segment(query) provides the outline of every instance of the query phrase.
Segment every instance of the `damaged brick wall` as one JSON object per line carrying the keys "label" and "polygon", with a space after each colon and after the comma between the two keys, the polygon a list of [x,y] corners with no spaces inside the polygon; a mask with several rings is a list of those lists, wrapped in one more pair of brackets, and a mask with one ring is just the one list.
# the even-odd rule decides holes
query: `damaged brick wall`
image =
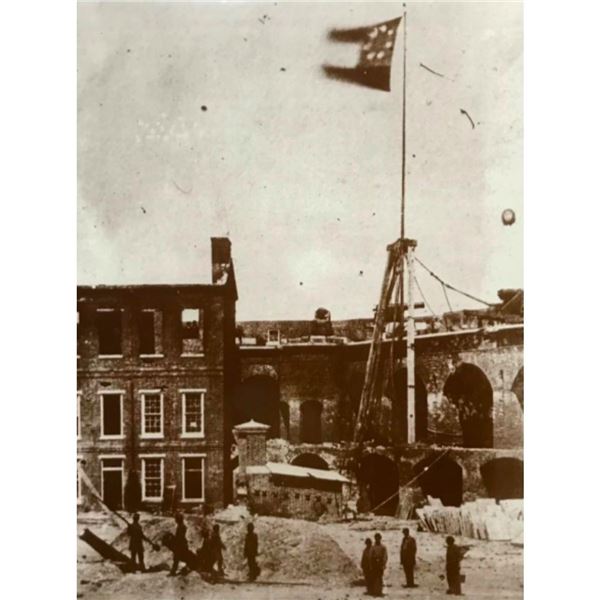
{"label": "damaged brick wall", "polygon": [[[513,389],[518,374],[523,364],[523,330],[521,325],[486,331],[457,332],[417,337],[416,354],[417,396],[420,388],[426,396],[424,433],[418,440],[423,443],[447,445],[480,444],[484,447],[520,448],[523,441],[523,424],[522,405]],[[240,350],[241,372],[267,367],[278,382],[278,402],[287,408],[286,427],[281,427],[281,437],[295,443],[301,442],[301,404],[312,400],[322,403],[322,442],[338,442],[352,439],[354,420],[360,401],[369,343],[347,345],[301,345],[263,350],[244,348]],[[467,398],[467,410],[461,399],[444,393],[450,379],[462,366],[468,366],[472,373],[477,373],[481,384],[491,388],[490,397],[482,400],[482,415],[490,418],[490,439],[465,441],[465,414],[470,410],[477,412],[479,398]],[[390,400],[387,393],[380,410],[382,437],[385,443],[402,444],[406,439],[402,409]],[[477,429],[477,421],[471,420],[471,430]],[[518,380],[515,389],[520,390]]]}
{"label": "damaged brick wall", "polygon": [[[204,503],[221,506],[231,499],[231,479],[227,474],[230,444],[227,440],[225,425],[226,390],[233,373],[225,373],[226,355],[234,362],[236,354],[234,344],[235,298],[226,287],[200,286],[150,286],[78,288],[78,377],[80,437],[78,441],[78,458],[85,461],[85,471],[98,491],[102,494],[102,458],[123,457],[123,487],[134,470],[142,478],[141,457],[145,455],[163,460],[163,497],[173,484],[180,502],[182,494],[182,459],[187,455],[205,454],[204,473]],[[98,307],[114,307],[119,311],[122,324],[121,333],[122,357],[98,357],[98,334],[96,312]],[[204,316],[203,353],[195,356],[182,356],[181,310],[189,306],[201,306]],[[204,390],[204,436],[187,438],[183,433],[182,390]],[[119,391],[122,395],[122,425],[120,438],[103,439],[101,435],[102,411],[101,392]],[[140,313],[147,308],[160,310],[161,318],[154,321],[161,326],[158,338],[162,342],[153,356],[140,356]],[[162,434],[155,437],[144,436],[142,430],[142,395],[144,391],[162,396]],[[93,503],[88,490],[82,485],[82,505],[86,507]],[[161,500],[149,500],[143,503],[144,508],[154,510],[161,507]],[[182,506],[198,505],[198,500]]]}

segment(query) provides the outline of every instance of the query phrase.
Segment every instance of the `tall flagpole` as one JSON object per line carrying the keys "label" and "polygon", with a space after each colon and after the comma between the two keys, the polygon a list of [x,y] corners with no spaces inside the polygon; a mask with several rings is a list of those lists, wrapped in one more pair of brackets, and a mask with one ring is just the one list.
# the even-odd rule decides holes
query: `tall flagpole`
{"label": "tall flagpole", "polygon": [[[401,205],[400,236],[401,244],[404,244],[405,228],[405,205],[406,187],[405,183],[406,175],[406,79],[407,29],[407,21],[406,4],[403,4],[404,9],[403,16],[403,61],[402,104],[402,139],[401,160],[402,164],[401,171]],[[400,338],[400,345],[402,345],[404,334],[404,247],[400,255],[400,260],[398,264],[398,284],[400,288],[400,304],[399,308]]]}
{"label": "tall flagpole", "polygon": [[405,183],[406,175],[406,82],[407,78],[406,69],[407,41],[407,19],[406,6],[404,3],[403,24],[403,81],[402,104],[402,170],[401,193],[401,216],[400,237],[404,240],[405,232],[405,203],[406,187]]}

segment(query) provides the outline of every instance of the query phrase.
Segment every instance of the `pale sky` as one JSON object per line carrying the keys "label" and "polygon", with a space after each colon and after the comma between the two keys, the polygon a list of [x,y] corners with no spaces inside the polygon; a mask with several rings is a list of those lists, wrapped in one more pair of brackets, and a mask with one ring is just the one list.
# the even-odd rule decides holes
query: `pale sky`
{"label": "pale sky", "polygon": [[[402,3],[270,3],[255,4],[145,3],[78,5],[78,280],[79,284],[201,283],[210,281],[210,236],[230,236],[239,288],[238,320],[311,318],[319,305],[329,309],[334,319],[369,316],[378,298],[386,257],[386,245],[399,237],[402,63],[401,31],[396,45],[390,94],[324,78],[320,65],[354,66],[359,46],[328,41],[329,29],[367,26],[402,15]],[[407,134],[407,235],[418,240],[417,256],[448,282],[486,300],[496,301],[498,288],[522,287],[523,236],[522,7],[519,3],[408,3]],[[435,312],[449,310],[439,285],[417,267],[418,280]],[[501,212],[512,207],[518,220],[513,227],[502,226]],[[450,292],[452,307],[478,306]],[[460,109],[466,110],[476,124],[475,130]],[[438,76],[420,67],[421,63],[445,77]]]}

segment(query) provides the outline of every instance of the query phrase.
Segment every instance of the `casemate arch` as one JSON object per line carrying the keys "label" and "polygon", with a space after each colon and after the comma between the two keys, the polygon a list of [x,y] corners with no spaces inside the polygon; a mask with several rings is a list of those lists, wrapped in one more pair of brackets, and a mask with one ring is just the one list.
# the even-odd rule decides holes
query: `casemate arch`
{"label": "casemate arch", "polygon": [[493,447],[493,392],[491,384],[483,371],[473,364],[463,363],[447,378],[443,391],[444,395],[457,407],[463,436],[463,446],[470,448],[484,448]]}

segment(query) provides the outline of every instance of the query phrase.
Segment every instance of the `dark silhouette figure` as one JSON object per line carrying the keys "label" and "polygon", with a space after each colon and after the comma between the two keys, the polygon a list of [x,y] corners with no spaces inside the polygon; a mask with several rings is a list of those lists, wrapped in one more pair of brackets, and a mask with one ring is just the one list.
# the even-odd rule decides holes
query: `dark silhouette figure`
{"label": "dark silhouette figure", "polygon": [[210,534],[208,530],[204,528],[201,533],[202,537],[202,545],[197,551],[198,562],[200,571],[206,573],[212,570],[211,554],[210,539]]}
{"label": "dark silhouette figure", "polygon": [[446,538],[447,545],[446,558],[446,573],[448,584],[447,594],[458,595],[462,595],[461,588],[461,584],[460,563],[464,554],[463,549],[456,545],[453,535]]}
{"label": "dark silhouette figure", "polygon": [[366,594],[372,594],[372,575],[371,562],[372,540],[369,538],[365,538],[365,547],[362,554],[361,563],[361,567],[364,575],[366,587]]}
{"label": "dark silhouette figure", "polygon": [[184,561],[185,554],[188,550],[188,545],[186,535],[187,528],[184,523],[183,516],[179,513],[175,515],[176,529],[174,537],[173,556],[173,563],[169,575],[173,576],[176,575],[180,560]]}
{"label": "dark silhouette figure", "polygon": [[247,526],[247,532],[244,543],[244,557],[246,558],[248,566],[248,575],[250,581],[255,581],[260,574],[261,570],[256,561],[256,558],[258,554],[258,539],[257,535],[254,531],[254,525],[250,522]]}
{"label": "dark silhouette figure", "polygon": [[223,555],[222,551],[226,548],[220,537],[220,533],[219,524],[214,524],[210,540],[211,556],[211,568],[213,568],[215,563],[217,564],[217,571],[220,576],[224,575]]}
{"label": "dark silhouette figure", "polygon": [[383,596],[383,576],[387,563],[388,556],[386,547],[381,542],[382,536],[377,532],[374,537],[375,542],[371,550],[372,595],[378,597]]}
{"label": "dark silhouette figure", "polygon": [[406,579],[406,584],[404,587],[410,588],[417,587],[414,582],[414,572],[416,561],[417,546],[416,541],[410,534],[409,528],[403,528],[403,538],[400,550],[400,562],[404,571]]}
{"label": "dark silhouette figure", "polygon": [[139,521],[140,517],[138,513],[133,514],[133,523],[128,526],[129,543],[129,547],[131,554],[131,558],[135,565],[137,571],[138,566],[143,573],[145,570],[143,541],[144,535]]}

